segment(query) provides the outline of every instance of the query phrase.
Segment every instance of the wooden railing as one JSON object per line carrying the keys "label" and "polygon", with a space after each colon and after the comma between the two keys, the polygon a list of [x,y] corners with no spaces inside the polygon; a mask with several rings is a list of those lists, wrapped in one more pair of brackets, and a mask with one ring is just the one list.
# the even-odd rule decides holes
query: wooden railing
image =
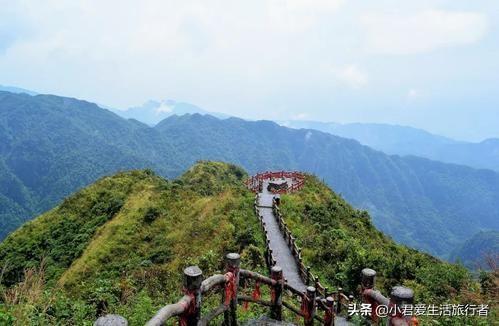
{"label": "wooden railing", "polygon": [[[281,212],[279,206],[274,197],[272,204],[273,214],[277,221],[280,230],[287,243],[288,246],[297,263],[301,278],[306,285],[313,285],[316,289],[319,295],[326,297],[330,294],[327,287],[323,286],[320,282],[318,277],[311,272],[311,267],[305,265],[301,254],[302,250],[296,243],[296,238],[292,234],[289,228],[284,220]],[[342,288],[338,288],[337,296],[343,299],[344,305],[348,305],[350,298],[343,293]]]}
{"label": "wooden railing", "polygon": [[[371,305],[371,314],[365,317],[373,324],[378,325],[381,321],[382,317],[387,317],[387,325],[406,325],[415,326],[419,324],[419,323],[416,317],[412,315],[404,315],[403,313],[405,305],[412,305],[414,301],[414,292],[409,288],[402,286],[394,286],[391,291],[390,298],[383,296],[380,291],[374,289],[375,283],[376,271],[366,268],[361,271],[361,291],[362,303]],[[381,305],[388,307],[389,312],[388,316],[380,316],[377,307]]]}
{"label": "wooden railing", "polygon": [[[246,302],[251,302],[270,308],[270,318],[277,320],[283,320],[283,307],[303,319],[304,325],[311,326],[317,321],[324,325],[333,326],[338,304],[332,296],[325,298],[318,296],[314,287],[308,287],[305,292],[301,292],[287,284],[283,278],[282,269],[278,266],[273,266],[271,270],[271,276],[267,277],[258,273],[240,268],[240,254],[231,253],[226,256],[226,274],[216,274],[203,280],[202,271],[196,266],[187,267],[184,271],[184,285],[183,290],[184,296],[176,303],[168,305],[160,309],[156,314],[146,325],[151,326],[165,325],[170,318],[179,317],[179,325],[192,326],[208,325],[210,321],[223,314],[223,325],[237,325],[238,321],[237,314],[237,305]],[[270,288],[270,300],[266,300],[259,297],[243,295],[240,284],[246,284],[250,282],[264,284]],[[200,314],[203,299],[207,294],[217,290],[222,292],[220,305],[204,315]],[[298,298],[297,305],[282,299],[285,292],[293,294],[292,298]]]}
{"label": "wooden railing", "polygon": [[272,172],[268,171],[266,172],[259,173],[249,178],[245,183],[248,188],[249,189],[254,192],[258,192],[262,190],[262,185],[264,180],[272,180],[286,178],[292,179],[291,186],[285,189],[276,189],[275,193],[283,193],[296,191],[302,188],[304,181],[305,177],[303,173],[295,171],[290,172],[288,171],[284,171]]}
{"label": "wooden railing", "polygon": [[[325,298],[331,296],[338,304],[336,308],[337,314],[346,310],[349,304],[353,299],[353,295],[345,295],[341,286],[335,291],[331,291],[320,283],[319,278],[311,272],[311,268],[303,263],[301,252],[303,250],[296,244],[296,239],[292,234],[283,218],[279,208],[278,202],[280,199],[278,196],[273,198],[272,203],[273,214],[277,221],[281,232],[285,239],[290,250],[298,265],[301,280],[308,286],[313,286],[320,297]],[[305,178],[303,173],[299,172],[283,172],[268,172],[260,173],[254,176],[247,181],[247,185],[257,185],[261,185],[262,180],[284,178],[290,178],[294,181],[288,192],[297,191],[303,187]],[[276,259],[270,245],[270,239],[266,224],[262,216],[259,215],[258,206],[258,194],[256,194],[254,201],[254,209],[255,213],[259,219],[265,238],[266,247],[265,256],[266,263],[269,268],[276,265]],[[255,192],[260,191],[256,186]],[[251,186],[248,188],[254,190]]]}
{"label": "wooden railing", "polygon": [[[175,303],[164,306],[147,322],[146,326],[160,326],[177,317],[181,326],[206,326],[217,317],[223,315],[223,326],[238,326],[238,305],[246,303],[253,303],[270,308],[269,314],[270,318],[278,321],[283,320],[283,307],[302,319],[305,326],[312,326],[316,321],[322,325],[333,326],[335,322],[335,317],[342,312],[344,304],[341,299],[346,299],[353,304],[353,298],[346,298],[341,295],[330,295],[324,298],[318,294],[316,288],[312,286],[307,287],[306,291],[302,292],[287,284],[283,277],[282,269],[278,266],[272,266],[270,278],[258,273],[240,268],[240,255],[236,253],[229,253],[225,258],[225,274],[215,274],[205,279],[201,269],[197,266],[190,266],[184,269],[184,280],[182,290],[183,296]],[[378,291],[374,289],[376,271],[367,268],[362,270],[361,292],[362,298],[362,303],[371,305],[372,313],[368,318],[367,322],[378,325],[382,322],[380,317],[376,313],[376,306],[381,305],[396,309],[387,317],[387,325],[395,326],[414,326],[419,324],[415,316],[402,316],[402,309],[404,305],[413,303],[413,290],[400,286],[393,287],[390,298],[386,298]],[[117,315],[108,315],[99,318],[94,325],[98,326],[121,325],[126,325],[126,319]],[[215,307],[205,314],[201,314],[204,298],[214,293],[221,293],[220,304]],[[245,289],[251,282],[256,289],[261,284],[269,287],[270,298],[265,299],[258,295],[244,295]],[[288,302],[286,298],[290,298],[295,301]]]}
{"label": "wooden railing", "polygon": [[[343,293],[343,289],[340,287],[335,291],[328,292],[330,291],[320,283],[317,277],[310,272],[310,267],[305,267],[302,260],[301,251],[285,222],[283,219],[275,200],[273,198],[272,208],[274,212],[274,215],[278,220],[279,227],[287,242],[294,257],[297,262],[300,273],[300,276],[307,286],[312,286],[316,295],[321,298],[327,298],[323,303],[321,300],[321,304],[327,304],[335,302],[334,311],[333,309],[334,314],[340,314],[346,311],[346,310],[353,299],[352,295],[348,296]],[[270,247],[270,239],[265,222],[262,216],[259,215],[258,206],[258,193],[254,200],[254,210],[258,218],[265,236],[266,249],[265,254],[265,260],[270,269],[276,265],[276,259],[272,250]],[[286,289],[299,298],[304,294],[286,283]]]}
{"label": "wooden railing", "polygon": [[[196,266],[187,267],[184,271],[184,284],[182,289],[183,295],[178,302],[165,306],[158,311],[152,319],[147,322],[146,326],[159,326],[164,325],[173,318],[178,318],[180,326],[204,326],[223,314],[223,325],[230,326],[238,325],[237,309],[238,305],[247,302],[255,303],[270,308],[270,318],[279,321],[283,319],[283,308],[287,309],[297,316],[303,318],[304,326],[313,326],[315,321],[319,322],[323,325],[333,326],[337,315],[342,313],[345,302],[354,303],[353,297],[346,297],[341,291],[323,298],[314,287],[309,285],[304,293],[286,283],[280,266],[272,266],[270,278],[255,272],[240,268],[240,255],[236,253],[231,253],[226,256],[226,273],[213,275],[205,279],[200,268]],[[382,322],[377,313],[376,306],[383,305],[389,308],[390,313],[387,317],[387,325],[398,326],[414,326],[419,324],[415,316],[401,314],[405,305],[413,303],[413,290],[400,286],[393,287],[390,298],[386,298],[378,291],[374,289],[376,271],[367,268],[362,270],[361,292],[362,298],[362,303],[370,305],[372,313],[366,317],[369,323],[378,325]],[[240,285],[247,285],[252,281],[256,289],[262,283],[270,288],[270,299],[266,300],[254,295],[250,296],[243,294],[244,290]],[[200,315],[204,297],[214,292],[221,292],[221,303],[206,314]],[[126,319],[117,315],[107,315],[98,319],[94,325],[98,326],[119,325],[126,325]],[[291,298],[297,299],[298,305],[286,301],[282,298],[286,292],[291,294]]]}

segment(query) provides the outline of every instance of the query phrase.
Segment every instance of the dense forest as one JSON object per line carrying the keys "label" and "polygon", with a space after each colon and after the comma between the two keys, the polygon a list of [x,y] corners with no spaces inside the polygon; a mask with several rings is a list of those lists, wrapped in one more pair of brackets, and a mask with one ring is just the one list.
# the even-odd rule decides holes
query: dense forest
{"label": "dense forest", "polygon": [[[252,207],[254,196],[242,185],[247,175],[245,171],[234,165],[212,162],[199,162],[176,180],[165,180],[149,170],[125,172],[103,178],[65,199],[60,205],[21,227],[0,244],[0,265],[3,269],[0,290],[0,321],[18,325],[35,324],[62,324],[91,325],[97,316],[106,313],[117,313],[126,317],[132,325],[144,324],[161,305],[175,301],[180,292],[181,272],[185,266],[198,264],[207,276],[222,270],[222,258],[226,252],[241,252],[243,267],[265,273],[263,235]],[[367,212],[354,209],[315,177],[307,176],[304,190],[282,198],[283,212],[291,229],[304,249],[303,254],[323,283],[332,288],[343,286],[347,292],[356,293],[361,268],[370,267],[378,270],[379,288],[385,293],[393,284],[404,284],[415,289],[417,301],[428,303],[488,303],[491,297],[489,285],[494,275],[487,273],[482,284],[473,280],[464,267],[443,262],[431,256],[397,244],[375,229]],[[494,316],[487,319],[470,319],[466,322],[485,325],[493,320]],[[464,320],[449,320],[437,317],[439,323],[460,325]],[[241,314],[242,319],[261,313],[251,306],[250,310]],[[208,298],[206,310],[211,304]]]}
{"label": "dense forest", "polygon": [[480,170],[413,157],[390,156],[361,145],[357,142],[317,131],[289,129],[268,121],[249,121],[233,118],[223,120],[199,114],[169,117],[153,128],[134,120],[126,120],[91,103],[68,98],[46,95],[33,96],[0,92],[0,138],[5,141],[0,142],[0,190],[1,238],[32,217],[52,207],[67,195],[103,176],[123,170],[150,168],[163,177],[177,177],[198,159],[222,160],[240,165],[251,173],[271,169],[301,170],[315,174],[355,206],[369,211],[376,226],[399,242],[447,258],[449,253],[478,231],[499,229],[499,174],[485,170]]}

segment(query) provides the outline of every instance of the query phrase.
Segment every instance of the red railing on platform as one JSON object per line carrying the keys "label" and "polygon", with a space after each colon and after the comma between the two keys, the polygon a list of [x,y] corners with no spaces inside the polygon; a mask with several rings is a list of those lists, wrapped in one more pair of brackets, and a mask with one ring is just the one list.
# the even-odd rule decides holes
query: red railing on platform
{"label": "red railing on platform", "polygon": [[259,192],[262,185],[263,181],[268,180],[272,180],[285,178],[292,179],[291,187],[281,189],[277,189],[273,192],[277,194],[287,193],[296,191],[302,188],[304,184],[305,175],[303,173],[295,171],[279,171],[275,172],[268,171],[259,173],[251,177],[245,182],[248,189],[254,192]]}

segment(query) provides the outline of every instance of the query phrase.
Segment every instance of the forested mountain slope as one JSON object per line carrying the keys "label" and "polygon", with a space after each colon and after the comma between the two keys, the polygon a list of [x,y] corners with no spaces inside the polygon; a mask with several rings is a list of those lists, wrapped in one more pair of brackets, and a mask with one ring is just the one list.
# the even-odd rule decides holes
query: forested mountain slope
{"label": "forested mountain slope", "polygon": [[390,156],[361,145],[355,141],[312,130],[296,130],[283,127],[268,121],[251,122],[233,118],[222,120],[209,116],[196,115],[173,116],[163,121],[153,128],[134,120],[126,120],[91,103],[62,97],[43,95],[33,96],[0,92],[0,179],[0,192],[2,223],[1,238],[23,221],[53,206],[65,196],[104,175],[134,168],[151,168],[162,176],[175,177],[199,159],[222,160],[239,164],[251,173],[271,169],[294,169],[315,173],[357,207],[367,209],[372,214],[375,225],[398,241],[445,257],[454,247],[480,230],[499,229],[499,175],[491,171],[480,170],[413,157]]}
{"label": "forested mountain slope", "polygon": [[88,102],[54,96],[33,96],[0,92],[0,172],[0,198],[5,204],[0,206],[0,212],[3,216],[0,239],[20,225],[18,221],[28,220],[36,213],[41,213],[75,190],[94,181],[100,176],[126,169],[153,167],[162,174],[168,174],[169,164],[176,166],[172,158],[174,151],[156,132],[145,125],[138,122],[124,120],[112,113]]}

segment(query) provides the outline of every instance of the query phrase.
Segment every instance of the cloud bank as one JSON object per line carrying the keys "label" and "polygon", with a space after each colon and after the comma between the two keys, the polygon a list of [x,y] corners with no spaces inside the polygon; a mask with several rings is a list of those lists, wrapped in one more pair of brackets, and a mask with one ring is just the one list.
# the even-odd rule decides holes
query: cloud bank
{"label": "cloud bank", "polygon": [[364,15],[361,20],[365,32],[368,51],[373,53],[393,55],[423,53],[442,48],[475,43],[485,36],[487,28],[487,19],[484,14],[472,12],[454,12],[438,10],[427,10],[416,13],[408,14],[393,13],[389,14],[381,13],[372,13]]}
{"label": "cloud bank", "polygon": [[[369,1],[327,0],[184,1],[162,0],[71,0],[0,0],[0,84],[18,86],[41,92],[77,97],[119,108],[137,106],[148,100],[169,98],[196,104],[207,110],[254,119],[262,118],[284,120],[301,115],[311,120],[383,122],[413,125],[445,133],[458,128],[471,130],[468,105],[474,109],[473,114],[484,121],[481,130],[491,133],[493,123],[499,121],[490,116],[499,103],[494,86],[499,84],[497,54],[499,50],[498,37],[499,3],[482,0],[469,1],[461,0],[391,0]],[[415,113],[411,113],[404,107],[413,95],[407,93],[412,88],[424,91],[424,100],[410,101]],[[455,128],[436,130],[447,117],[451,107]]]}

